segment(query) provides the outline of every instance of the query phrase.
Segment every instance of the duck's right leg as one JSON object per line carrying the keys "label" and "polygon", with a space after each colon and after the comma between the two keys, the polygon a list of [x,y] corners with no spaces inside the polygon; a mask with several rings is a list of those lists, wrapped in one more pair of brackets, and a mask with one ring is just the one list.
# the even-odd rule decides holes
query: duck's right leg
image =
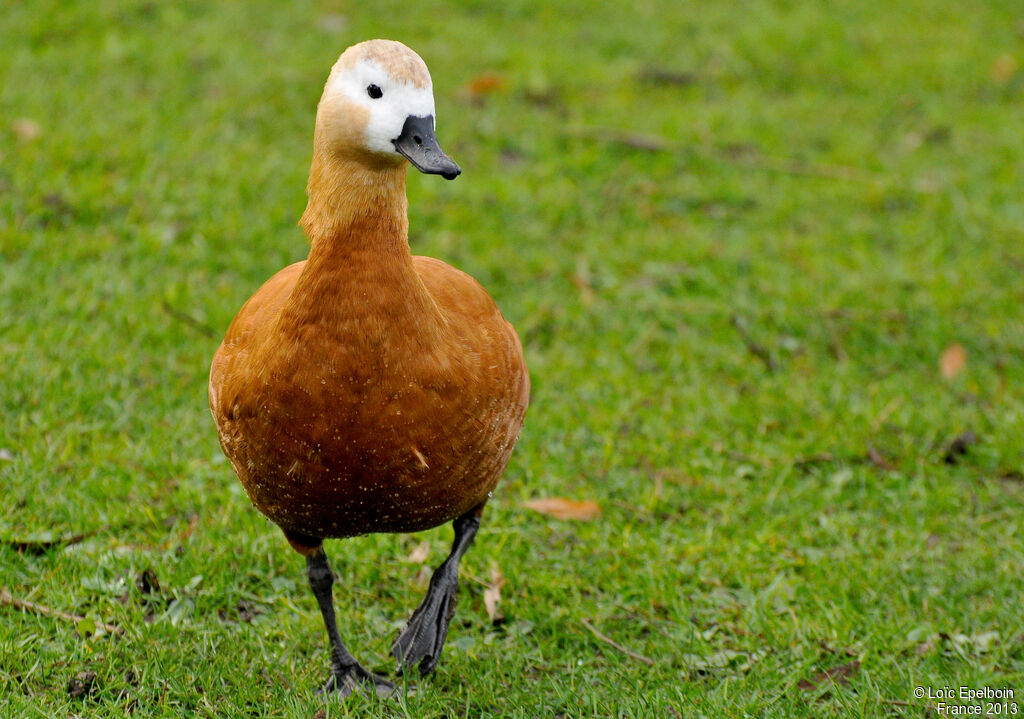
{"label": "duck's right leg", "polygon": [[[333,603],[333,594],[332,587],[334,578],[321,543],[317,543],[314,551],[306,552],[307,574],[311,588],[319,606],[331,646],[331,677],[322,689],[322,693],[346,697],[361,687],[372,688],[378,696],[390,696],[397,690],[391,682],[365,669],[348,651],[342,642],[338,631]],[[293,536],[288,536],[289,540],[295,548],[306,547],[307,537],[299,545]]]}

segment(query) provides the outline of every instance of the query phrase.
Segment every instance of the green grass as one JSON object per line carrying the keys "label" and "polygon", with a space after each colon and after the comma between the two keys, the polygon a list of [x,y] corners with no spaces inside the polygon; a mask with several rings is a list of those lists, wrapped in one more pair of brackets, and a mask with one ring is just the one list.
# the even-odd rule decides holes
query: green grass
{"label": "green grass", "polygon": [[[20,599],[89,618],[83,624],[0,606],[0,714],[7,716],[544,716],[922,716],[914,686],[1012,687],[1024,699],[1024,541],[1021,536],[1024,472],[1024,12],[1017,2],[544,3],[537,1],[450,4],[9,2],[0,23],[0,584]],[[207,364],[232,315],[267,276],[308,251],[299,229],[315,108],[328,68],[348,44],[378,35],[403,40],[426,58],[434,79],[440,141],[466,171],[455,183],[409,175],[412,249],[448,260],[482,280],[522,335],[535,389],[522,440],[463,567],[463,597],[440,668],[399,703],[326,702],[313,692],[326,675],[326,640],[297,555],[248,502],[220,451],[206,405]],[[330,544],[343,639],[367,666],[389,671],[389,643],[423,593],[418,566],[401,561],[425,537],[432,567],[446,554],[450,528],[415,537],[377,536]],[[594,522],[564,522],[526,511],[522,501],[547,495],[597,500],[604,514]],[[481,597],[493,567],[504,574],[500,627],[489,622]],[[966,371],[947,381],[937,367],[943,349],[957,342],[967,350]],[[807,689],[804,680],[856,660],[846,683]],[[484,72],[503,78],[497,90],[473,99],[462,88]],[[943,460],[951,440],[970,429],[978,439],[954,465]],[[34,553],[19,545],[84,533],[83,541]],[[70,697],[67,684],[81,672],[96,672],[91,694]],[[583,620],[627,649],[654,659],[650,667],[595,637]],[[123,627],[121,638],[88,631],[95,621]],[[686,77],[679,83],[653,77],[651,68]],[[150,568],[160,589],[135,586]],[[747,348],[761,344],[776,371]]]}

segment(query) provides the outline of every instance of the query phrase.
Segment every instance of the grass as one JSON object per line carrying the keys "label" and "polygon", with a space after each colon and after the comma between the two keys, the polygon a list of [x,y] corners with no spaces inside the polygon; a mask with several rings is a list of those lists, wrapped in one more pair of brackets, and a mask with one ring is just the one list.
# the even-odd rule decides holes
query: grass
{"label": "grass", "polygon": [[[750,3],[452,3],[122,3],[19,2],[5,8],[0,33],[0,585],[25,601],[86,617],[81,623],[0,606],[0,713],[9,716],[694,716],[922,716],[937,702],[914,698],[914,687],[1008,687],[1024,698],[1024,542],[1019,524],[1024,496],[1024,143],[1024,14],[1016,2]],[[521,333],[534,383],[532,405],[518,450],[463,567],[463,597],[440,668],[399,703],[325,702],[313,693],[326,673],[326,641],[297,556],[248,502],[221,455],[206,405],[207,363],[232,316],[265,277],[308,251],[299,229],[314,112],[326,73],[344,46],[376,35],[404,40],[427,60],[434,79],[440,141],[466,171],[455,183],[410,175],[411,241],[415,252],[441,257],[480,278]],[[337,575],[341,634],[359,659],[389,671],[388,645],[424,591],[419,566],[402,561],[425,539],[431,567],[446,554],[450,528],[415,536],[376,536],[327,545]],[[551,495],[598,501],[604,514],[594,522],[559,521],[523,509],[524,500]],[[501,625],[488,621],[482,594],[494,568],[504,575]],[[938,358],[954,343],[966,349],[966,369],[947,380]],[[946,462],[951,441],[970,430],[977,441]],[[476,96],[466,88],[487,73],[501,82]],[[584,623],[653,664],[647,665],[597,637]],[[93,631],[98,621],[124,628],[120,638]]]}

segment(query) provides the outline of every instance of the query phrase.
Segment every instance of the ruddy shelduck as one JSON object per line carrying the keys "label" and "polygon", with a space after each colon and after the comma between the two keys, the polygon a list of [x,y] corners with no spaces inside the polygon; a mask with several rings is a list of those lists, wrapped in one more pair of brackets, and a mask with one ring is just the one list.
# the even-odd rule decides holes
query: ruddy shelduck
{"label": "ruddy shelduck", "polygon": [[312,243],[308,259],[284,268],[268,280],[241,308],[213,359],[208,394],[222,447],[254,505],[281,528],[293,548],[306,557],[308,579],[323,617],[331,648],[331,676],[323,690],[345,695],[362,684],[388,695],[395,685],[361,666],[342,644],[335,621],[331,575],[322,540],[380,532],[415,532],[453,521],[454,541],[450,555],[433,573],[427,594],[391,647],[400,671],[416,664],[424,675],[437,665],[458,594],[458,564],[477,532],[482,511],[507,464],[521,428],[528,401],[529,379],[518,337],[485,290],[470,276],[436,259],[410,255],[406,187],[407,161],[422,172],[454,179],[462,171],[441,149],[436,138],[431,78],[421,57],[399,42],[375,39],[347,48],[332,69],[317,109],[307,206],[300,223]]}

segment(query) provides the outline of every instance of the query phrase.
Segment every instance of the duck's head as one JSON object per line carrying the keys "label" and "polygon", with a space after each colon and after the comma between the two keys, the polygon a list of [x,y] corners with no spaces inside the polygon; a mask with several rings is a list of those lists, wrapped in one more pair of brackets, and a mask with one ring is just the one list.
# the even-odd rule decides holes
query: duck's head
{"label": "duck's head", "polygon": [[425,63],[417,54],[399,42],[378,39],[363,42],[348,48],[333,66],[318,107],[315,140],[320,150],[341,156],[356,157],[371,164],[396,165],[406,159],[422,172],[441,175],[450,181],[461,173],[459,166],[441,150],[435,135],[434,108],[431,79]]}

